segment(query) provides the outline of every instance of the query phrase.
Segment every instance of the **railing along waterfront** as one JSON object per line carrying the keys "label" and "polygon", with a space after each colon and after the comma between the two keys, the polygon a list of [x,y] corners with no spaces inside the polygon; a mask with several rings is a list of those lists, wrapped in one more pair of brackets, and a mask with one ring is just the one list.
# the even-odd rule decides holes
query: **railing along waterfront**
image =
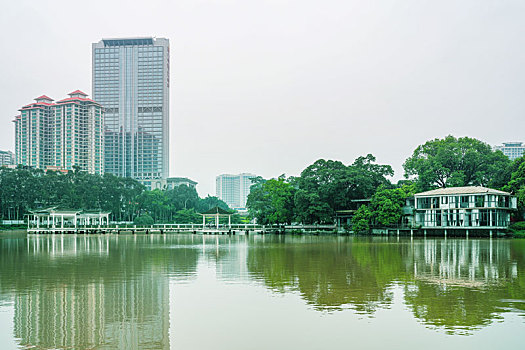
{"label": "railing along waterfront", "polygon": [[257,233],[261,234],[270,233],[283,233],[285,232],[300,233],[334,232],[336,229],[336,225],[270,225],[248,224],[222,224],[218,225],[212,224],[167,224],[137,225],[130,223],[111,223],[107,225],[84,225],[57,227],[28,227],[27,232],[38,234],[54,233],[63,234],[99,234],[144,233],[148,234],[153,233],[183,233],[206,234],[242,234]]}

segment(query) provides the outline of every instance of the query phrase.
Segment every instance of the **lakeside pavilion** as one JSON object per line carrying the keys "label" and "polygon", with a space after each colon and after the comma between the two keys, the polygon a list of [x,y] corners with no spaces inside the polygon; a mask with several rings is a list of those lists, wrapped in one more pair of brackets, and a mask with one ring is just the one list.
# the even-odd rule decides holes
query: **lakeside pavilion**
{"label": "lakeside pavilion", "polygon": [[57,207],[50,207],[50,208],[34,210],[30,210],[28,216],[28,229],[35,228],[39,229],[42,228],[53,229],[57,228],[64,229],[62,228],[99,227],[105,225],[109,225],[109,216],[111,212],[95,210],[58,209]]}
{"label": "lakeside pavilion", "polygon": [[231,225],[231,213],[217,206],[209,210],[200,214],[203,218],[203,229],[206,225],[206,219],[209,218],[215,219],[215,225],[217,229],[219,228],[220,220],[220,218],[228,217],[228,227],[232,226]]}

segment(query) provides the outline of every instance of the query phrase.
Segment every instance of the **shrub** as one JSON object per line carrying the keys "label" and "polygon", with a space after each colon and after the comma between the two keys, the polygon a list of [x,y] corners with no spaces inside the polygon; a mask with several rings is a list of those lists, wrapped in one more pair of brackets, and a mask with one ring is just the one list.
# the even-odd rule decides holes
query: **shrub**
{"label": "shrub", "polygon": [[136,217],[134,221],[134,224],[138,226],[149,226],[153,225],[154,221],[154,220],[151,216],[147,214],[143,214],[143,215]]}

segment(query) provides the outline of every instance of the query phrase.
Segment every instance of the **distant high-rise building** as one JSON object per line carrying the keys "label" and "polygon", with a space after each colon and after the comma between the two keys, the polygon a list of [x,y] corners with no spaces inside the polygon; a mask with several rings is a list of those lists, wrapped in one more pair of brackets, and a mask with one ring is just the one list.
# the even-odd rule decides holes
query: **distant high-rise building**
{"label": "distant high-rise building", "polygon": [[499,150],[501,151],[512,160],[513,160],[522,156],[523,156],[525,149],[525,145],[521,142],[504,142],[503,145],[495,146],[494,148],[495,150]]}
{"label": "distant high-rise building", "polygon": [[20,115],[16,116],[14,121],[15,125],[15,163],[42,169],[59,169],[70,170],[76,167],[93,174],[103,174],[104,169],[103,158],[103,136],[102,127],[103,113],[101,105],[89,98],[81,91],[77,90],[69,94],[69,98],[54,102],[54,100],[44,95],[35,99],[36,102],[25,106],[20,109]]}
{"label": "distant high-rise building", "polygon": [[252,178],[256,177],[256,175],[248,173],[244,173],[237,175],[223,174],[216,177],[216,193],[217,197],[225,202],[231,209],[245,209],[248,195],[250,192],[250,187],[252,184]]}
{"label": "distant high-rise building", "polygon": [[93,93],[94,99],[101,103],[105,110],[104,124],[105,142],[105,171],[120,176],[134,178],[150,188],[160,182],[155,180],[168,178],[169,168],[169,39],[147,37],[140,38],[104,39],[92,45],[92,65]]}
{"label": "distant high-rise building", "polygon": [[14,165],[14,156],[13,152],[9,151],[1,151],[0,149],[0,167],[3,166],[10,165]]}

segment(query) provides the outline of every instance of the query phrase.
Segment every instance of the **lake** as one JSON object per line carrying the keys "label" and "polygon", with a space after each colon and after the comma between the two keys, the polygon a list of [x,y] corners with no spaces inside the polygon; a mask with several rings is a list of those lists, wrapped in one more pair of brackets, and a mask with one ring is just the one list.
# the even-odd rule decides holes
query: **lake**
{"label": "lake", "polygon": [[29,235],[13,233],[0,233],[0,349],[7,349],[375,349],[389,348],[416,349],[524,349],[525,343],[525,239],[452,239],[396,237],[364,237],[269,235],[238,236],[164,235]]}

